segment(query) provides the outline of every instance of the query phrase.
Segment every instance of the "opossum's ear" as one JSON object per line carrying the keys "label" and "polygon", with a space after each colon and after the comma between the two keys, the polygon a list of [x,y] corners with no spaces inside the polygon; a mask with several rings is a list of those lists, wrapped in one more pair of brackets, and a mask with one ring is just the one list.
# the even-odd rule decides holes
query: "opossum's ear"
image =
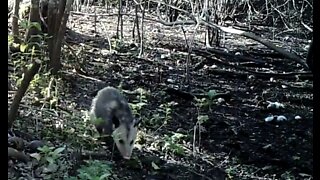
{"label": "opossum's ear", "polygon": [[136,127],[140,124],[141,120],[141,118],[137,119],[135,119],[134,126],[135,127]]}

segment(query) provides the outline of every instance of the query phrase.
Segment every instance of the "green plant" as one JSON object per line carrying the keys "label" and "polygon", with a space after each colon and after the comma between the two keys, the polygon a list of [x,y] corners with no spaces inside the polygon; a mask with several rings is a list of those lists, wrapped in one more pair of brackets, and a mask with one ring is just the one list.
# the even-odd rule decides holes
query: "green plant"
{"label": "green plant", "polygon": [[[56,128],[52,131],[51,125],[57,122],[51,121],[45,122],[50,126],[45,126],[45,130],[42,132],[42,136],[49,137],[54,137],[55,140],[61,141],[68,142],[68,144],[80,149],[84,148],[85,149],[93,149],[99,147],[99,141],[96,141],[99,135],[95,128],[93,123],[88,116],[87,110],[82,110],[82,112],[69,112],[59,111],[64,114],[64,120],[61,124],[61,126]],[[70,102],[69,107],[71,110],[74,105]]]}
{"label": "green plant", "polygon": [[82,165],[77,171],[78,172],[77,176],[66,178],[68,180],[107,180],[109,176],[110,176],[112,172],[112,168],[110,163],[105,164],[100,161],[96,160],[88,160],[90,161],[86,161],[86,165]]}
{"label": "green plant", "polygon": [[[20,46],[20,51],[23,53],[29,53],[31,49],[31,51],[35,51],[34,47],[38,47],[37,49],[41,50],[41,47],[44,47],[42,42],[49,38],[46,34],[34,34],[36,35],[31,35],[30,38],[26,39],[28,40],[26,42],[25,39],[20,39],[22,42]],[[36,22],[31,22],[28,20],[23,19],[21,20],[20,21],[20,27],[22,27],[22,29],[27,30],[31,28],[35,28],[36,29],[40,32],[42,31],[40,23]],[[40,55],[41,54],[40,52],[42,51],[36,51],[36,53]],[[37,39],[36,40],[36,41],[33,40]]]}
{"label": "green plant", "polygon": [[172,153],[178,155],[184,155],[185,153],[183,145],[182,146],[181,142],[186,135],[184,135],[180,133],[174,133],[171,135],[166,135],[162,138],[157,138],[157,140],[153,141],[151,144],[152,147],[162,149],[160,150],[166,153]]}
{"label": "green plant", "polygon": [[53,148],[55,147],[42,146],[44,147],[40,147],[37,149],[41,152],[37,153],[30,154],[30,156],[34,158],[38,161],[40,165],[44,167],[42,171],[42,177],[45,179],[59,179],[59,177],[63,176],[63,173],[67,171],[67,162],[62,159],[62,153],[65,149],[65,147]]}
{"label": "green plant", "polygon": [[144,89],[140,88],[139,88],[134,91],[139,93],[138,99],[137,97],[137,102],[133,103],[129,103],[130,106],[134,115],[136,115],[140,117],[141,115],[141,111],[143,107],[147,105],[147,99],[146,95],[147,93]]}
{"label": "green plant", "polygon": [[117,51],[121,50],[125,45],[123,41],[123,40],[118,39],[114,39],[111,43],[112,49],[116,50]]}
{"label": "green plant", "polygon": [[215,97],[217,94],[218,93],[214,90],[210,90],[206,93],[206,97],[204,98],[198,99],[200,98],[195,98],[196,101],[195,105],[200,108],[203,108],[208,107],[211,112],[211,107],[214,103],[214,101],[213,101]]}
{"label": "green plant", "polygon": [[163,123],[166,124],[166,121],[163,121],[163,116],[160,115],[160,113],[152,113],[152,116],[150,120],[149,121],[151,125],[151,126],[155,126],[155,125]]}
{"label": "green plant", "polygon": [[173,133],[173,135],[171,136],[165,135],[164,140],[164,144],[162,150],[171,152],[178,155],[184,155],[185,153],[183,146],[178,142],[180,142],[182,138],[186,137],[187,136],[180,133]]}
{"label": "green plant", "polygon": [[52,164],[56,163],[56,162],[61,156],[61,151],[62,153],[65,149],[65,147],[55,148],[56,147],[42,146],[44,147],[40,147],[37,149],[41,152],[39,153],[34,153],[32,157],[36,158],[38,160],[42,163],[45,164],[45,163]]}
{"label": "green plant", "polygon": [[206,122],[209,119],[208,115],[199,115],[198,113],[196,125],[194,126],[194,130],[193,145],[194,150],[195,148],[196,132],[197,128],[198,130],[198,145],[200,148],[201,140],[201,133],[203,128],[202,123]]}
{"label": "green plant", "polygon": [[[36,60],[43,62],[47,59],[45,55],[47,51],[44,50],[44,46],[43,42],[48,38],[45,34],[39,34],[37,35],[32,35],[30,39],[26,43],[24,39],[21,39],[21,44],[13,44],[13,35],[8,36],[8,40],[9,44],[11,44],[15,47],[20,48],[20,52],[16,53],[13,59],[12,59],[15,71],[10,75],[12,79],[16,81],[17,86],[20,86],[22,80],[24,76],[23,69],[28,69],[33,65],[29,62],[33,62],[31,61]],[[49,102],[50,106],[57,102],[58,98],[56,85],[54,90],[52,92],[51,90],[53,82],[58,83],[56,79],[48,73],[37,73],[33,78],[28,88],[32,93],[37,95],[34,99],[37,103],[41,97],[38,95],[44,97],[44,104],[46,100],[50,100]],[[21,19],[19,24],[22,29],[25,30],[29,29],[33,27],[41,31],[41,25],[36,22],[30,22],[24,19]],[[32,41],[31,38],[36,38],[40,41]],[[39,49],[35,47],[40,47]],[[42,66],[40,70],[41,72]]]}
{"label": "green plant", "polygon": [[161,103],[160,108],[157,109],[157,113],[153,113],[152,117],[149,122],[150,122],[151,125],[154,126],[158,124],[160,124],[160,125],[154,133],[160,129],[167,124],[170,119],[171,121],[172,106],[174,103],[175,102],[170,102],[168,103],[162,104]]}
{"label": "green plant", "polygon": [[166,122],[171,119],[171,117],[172,107],[171,109],[173,102],[170,103],[162,104],[160,105],[160,109],[161,107],[160,111],[163,110],[164,110],[165,118],[164,116],[165,122]]}
{"label": "green plant", "polygon": [[61,79],[56,77],[52,75],[50,75],[50,71],[46,73],[41,74],[43,75],[37,74],[36,74],[30,83],[29,87],[29,91],[31,91],[34,95],[34,100],[35,100],[43,104],[49,103],[50,109],[51,109],[53,105],[54,105],[58,102],[59,98],[59,93],[60,83]]}
{"label": "green plant", "polygon": [[194,129],[193,138],[193,154],[195,154],[196,150],[196,146],[197,128],[198,130],[198,150],[200,149],[201,139],[201,134],[203,127],[201,124],[205,122],[209,119],[208,115],[201,115],[200,112],[200,108],[204,106],[209,106],[210,111],[211,109],[212,99],[215,92],[211,91],[209,91],[208,94],[209,99],[204,98],[200,100],[198,99],[196,99],[197,103],[196,102],[197,112],[197,121],[193,129]]}

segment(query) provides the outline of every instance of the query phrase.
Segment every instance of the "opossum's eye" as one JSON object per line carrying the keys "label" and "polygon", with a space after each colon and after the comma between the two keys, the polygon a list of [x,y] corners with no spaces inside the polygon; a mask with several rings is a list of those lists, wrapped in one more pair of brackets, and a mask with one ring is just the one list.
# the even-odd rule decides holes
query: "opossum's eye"
{"label": "opossum's eye", "polygon": [[130,143],[131,146],[133,143],[133,139]]}
{"label": "opossum's eye", "polygon": [[122,139],[120,140],[119,141],[120,144],[124,144],[124,142]]}

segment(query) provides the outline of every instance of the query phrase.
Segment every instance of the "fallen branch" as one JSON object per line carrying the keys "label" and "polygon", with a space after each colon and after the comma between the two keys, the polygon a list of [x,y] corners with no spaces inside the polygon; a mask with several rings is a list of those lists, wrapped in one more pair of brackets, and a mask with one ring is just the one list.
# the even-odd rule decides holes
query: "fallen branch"
{"label": "fallen branch", "polygon": [[[169,94],[177,96],[190,101],[194,99],[195,98],[204,98],[209,96],[205,93],[194,93],[186,92],[182,90],[170,87],[165,87],[165,91]],[[229,101],[231,99],[231,95],[230,92],[225,92],[227,93],[216,93],[213,99],[223,98],[227,101]]]}
{"label": "fallen branch", "polygon": [[274,77],[281,79],[298,79],[296,78],[303,79],[313,79],[313,74],[309,72],[299,72],[279,73],[271,73],[257,72],[249,70],[246,70],[251,73],[237,72],[233,72],[224,70],[210,69],[209,72],[215,74],[220,75],[229,76],[246,80],[249,75],[254,74],[255,74],[256,77],[267,79]]}
{"label": "fallen branch", "polygon": [[[213,56],[212,54],[210,58],[211,53],[200,51],[198,55],[202,56],[209,60],[214,61],[220,64],[222,64],[226,66],[233,67],[233,68],[249,72],[256,75],[260,77],[266,77],[271,78],[269,77],[287,78],[285,77],[295,78],[295,76],[306,76],[306,78],[311,78],[313,77],[312,73],[308,72],[294,72],[280,73],[264,72],[260,72],[254,71],[242,66],[240,66],[237,64],[231,64],[226,62],[212,57]],[[236,75],[242,76],[243,75],[249,75],[245,73],[241,73],[233,72],[231,73],[237,73]],[[217,70],[211,70],[209,71],[216,72],[220,72]],[[202,54],[206,54],[209,55],[209,56],[205,56]],[[228,71],[223,71],[226,72]]]}
{"label": "fallen branch", "polygon": [[27,163],[29,161],[29,157],[22,152],[10,147],[8,147],[8,158],[11,159],[17,160]]}
{"label": "fallen branch", "polygon": [[[220,26],[219,28],[223,31],[226,32],[243,36],[257,41],[269,48],[272,49],[286,57],[286,58],[291,59],[296,62],[300,64],[305,68],[308,69],[308,66],[305,61],[304,62],[301,58],[294,54],[289,52],[282,48],[278,47],[272,43],[257,36],[252,33],[247,32],[240,30],[236,30],[238,29],[224,27]],[[210,24],[209,22],[208,24]]]}
{"label": "fallen branch", "polygon": [[[88,80],[96,81],[96,82],[104,84],[104,81],[101,80],[96,78],[91,77],[81,74],[80,73],[76,71],[75,74],[85,79],[90,79]],[[73,73],[71,72],[64,71],[66,72],[63,72],[70,75],[74,75],[74,71]]]}

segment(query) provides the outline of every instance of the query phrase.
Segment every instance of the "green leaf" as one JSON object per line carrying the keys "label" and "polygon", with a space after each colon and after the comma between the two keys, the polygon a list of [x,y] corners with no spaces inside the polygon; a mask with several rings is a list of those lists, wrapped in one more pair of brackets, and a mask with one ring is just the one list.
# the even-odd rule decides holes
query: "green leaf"
{"label": "green leaf", "polygon": [[34,158],[38,161],[40,161],[41,157],[42,156],[38,153],[33,153],[29,155]]}
{"label": "green leaf", "polygon": [[29,28],[34,27],[38,30],[41,31],[41,27],[40,23],[36,22],[30,22],[29,27]]}
{"label": "green leaf", "polygon": [[24,19],[20,21],[20,25],[23,29],[27,29],[28,25],[28,20],[24,20]]}
{"label": "green leaf", "polygon": [[21,44],[20,46],[20,50],[21,52],[25,52],[25,51],[28,46],[28,44]]}
{"label": "green leaf", "polygon": [[108,172],[109,173],[106,173],[99,177],[99,180],[104,180],[109,178],[106,177],[108,177],[112,174]]}
{"label": "green leaf", "polygon": [[8,35],[8,44],[9,44],[13,43],[14,37],[13,39],[13,35]]}
{"label": "green leaf", "polygon": [[45,169],[44,167],[44,172],[47,173],[49,173],[56,172],[58,168],[58,165],[54,164],[55,163],[50,163]]}
{"label": "green leaf", "polygon": [[52,105],[53,104],[57,102],[59,100],[55,97],[51,99],[49,103]]}
{"label": "green leaf", "polygon": [[180,138],[187,136],[180,133],[174,133],[172,137],[171,138],[176,141],[177,140],[182,139]]}
{"label": "green leaf", "polygon": [[46,146],[39,147],[38,150],[44,153],[47,153],[54,149],[54,147],[50,147],[45,145]]}
{"label": "green leaf", "polygon": [[62,147],[55,149],[53,153],[55,154],[59,154],[66,149],[64,148],[66,147]]}
{"label": "green leaf", "polygon": [[151,163],[152,167],[156,170],[159,170],[161,168],[153,162]]}
{"label": "green leaf", "polygon": [[199,115],[197,118],[197,120],[201,123],[205,122],[209,119],[208,115]]}
{"label": "green leaf", "polygon": [[215,90],[209,90],[209,92],[207,94],[209,97],[211,99],[217,95],[217,94]]}
{"label": "green leaf", "polygon": [[44,158],[48,161],[46,162],[49,162],[51,164],[55,163],[54,162],[54,159],[51,157],[48,156]]}

